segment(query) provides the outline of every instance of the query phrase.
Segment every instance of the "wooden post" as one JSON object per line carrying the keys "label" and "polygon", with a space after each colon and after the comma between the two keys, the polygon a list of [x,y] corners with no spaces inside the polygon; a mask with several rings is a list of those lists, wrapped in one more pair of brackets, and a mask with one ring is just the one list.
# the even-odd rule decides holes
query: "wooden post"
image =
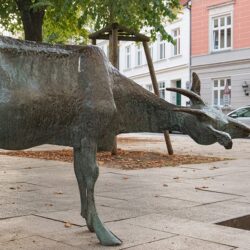
{"label": "wooden post", "polygon": [[92,45],[96,45],[96,39],[92,39]]}
{"label": "wooden post", "polygon": [[159,92],[158,83],[156,77],[154,68],[152,60],[150,53],[149,47],[147,42],[145,41],[144,40],[143,45],[144,49],[146,58],[147,60],[147,62],[150,74],[153,87],[155,95],[156,94],[159,98]]}
{"label": "wooden post", "polygon": [[[109,59],[113,66],[117,68],[119,67],[119,62],[118,39],[118,29],[116,28],[112,28],[112,31],[110,35],[109,36]],[[117,155],[117,137],[115,137],[113,145],[112,154],[113,155]]]}
{"label": "wooden post", "polygon": [[[153,87],[155,95],[156,94],[159,98],[159,90],[157,81],[153,64],[148,44],[146,41],[143,41],[143,45],[146,57],[149,70]],[[169,155],[173,155],[173,150],[169,134],[169,131],[164,131],[164,135],[167,148]]]}
{"label": "wooden post", "polygon": [[169,133],[169,132],[167,129],[165,132],[164,130],[164,135],[167,148],[168,152],[169,155],[173,155],[174,154],[173,149],[170,138]]}

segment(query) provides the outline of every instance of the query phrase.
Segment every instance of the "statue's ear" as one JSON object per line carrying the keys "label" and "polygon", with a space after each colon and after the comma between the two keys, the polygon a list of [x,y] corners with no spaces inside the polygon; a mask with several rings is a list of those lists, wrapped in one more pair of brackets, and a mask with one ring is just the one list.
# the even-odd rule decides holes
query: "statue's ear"
{"label": "statue's ear", "polygon": [[198,76],[194,71],[192,74],[192,84],[191,91],[192,91],[197,94],[200,95],[200,91],[201,85],[200,87],[201,83],[200,80]]}

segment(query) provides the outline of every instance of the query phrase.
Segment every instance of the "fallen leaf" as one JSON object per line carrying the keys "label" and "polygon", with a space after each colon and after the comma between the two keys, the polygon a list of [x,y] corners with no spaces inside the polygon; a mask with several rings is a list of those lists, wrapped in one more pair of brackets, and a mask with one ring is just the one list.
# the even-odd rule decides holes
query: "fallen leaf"
{"label": "fallen leaf", "polygon": [[59,195],[63,194],[63,192],[59,192],[61,191],[57,192],[54,192],[54,194]]}
{"label": "fallen leaf", "polygon": [[70,222],[69,222],[65,222],[64,227],[68,228],[73,226],[72,225]]}
{"label": "fallen leaf", "polygon": [[219,167],[214,166],[209,169],[210,170],[220,169],[219,168]]}
{"label": "fallen leaf", "polygon": [[53,207],[52,206],[54,205],[50,203],[48,203],[50,204],[46,203],[45,206]]}

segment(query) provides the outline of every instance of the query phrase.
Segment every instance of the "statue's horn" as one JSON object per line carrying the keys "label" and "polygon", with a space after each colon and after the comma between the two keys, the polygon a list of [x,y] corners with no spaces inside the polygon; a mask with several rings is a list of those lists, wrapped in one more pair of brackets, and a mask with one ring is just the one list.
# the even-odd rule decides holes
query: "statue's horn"
{"label": "statue's horn", "polygon": [[166,88],[166,90],[176,92],[185,96],[189,98],[191,101],[193,105],[200,105],[205,106],[205,104],[201,98],[200,96],[193,92],[192,91],[180,88]]}
{"label": "statue's horn", "polygon": [[228,120],[236,126],[244,130],[245,132],[250,134],[250,127],[245,125],[245,124],[242,123],[230,117],[228,117]]}
{"label": "statue's horn", "polygon": [[188,113],[194,115],[198,117],[202,117],[201,116],[208,118],[211,118],[208,114],[203,111],[197,109],[185,108],[174,108],[173,111],[177,112],[181,112]]}

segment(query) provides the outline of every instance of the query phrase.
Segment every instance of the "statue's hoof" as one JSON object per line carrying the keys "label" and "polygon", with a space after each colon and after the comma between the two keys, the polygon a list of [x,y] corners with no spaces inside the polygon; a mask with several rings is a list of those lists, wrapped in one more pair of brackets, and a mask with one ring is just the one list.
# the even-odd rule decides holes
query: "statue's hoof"
{"label": "statue's hoof", "polygon": [[121,245],[122,243],[122,241],[116,236],[107,228],[105,226],[100,220],[98,216],[96,216],[92,218],[93,222],[93,226],[95,230],[97,236],[99,240],[101,245],[106,246],[114,246]]}
{"label": "statue's hoof", "polygon": [[122,244],[122,241],[116,236],[111,232],[110,231],[106,231],[106,234],[105,235],[101,235],[103,236],[99,239],[101,244],[101,245],[106,246],[117,246]]}

